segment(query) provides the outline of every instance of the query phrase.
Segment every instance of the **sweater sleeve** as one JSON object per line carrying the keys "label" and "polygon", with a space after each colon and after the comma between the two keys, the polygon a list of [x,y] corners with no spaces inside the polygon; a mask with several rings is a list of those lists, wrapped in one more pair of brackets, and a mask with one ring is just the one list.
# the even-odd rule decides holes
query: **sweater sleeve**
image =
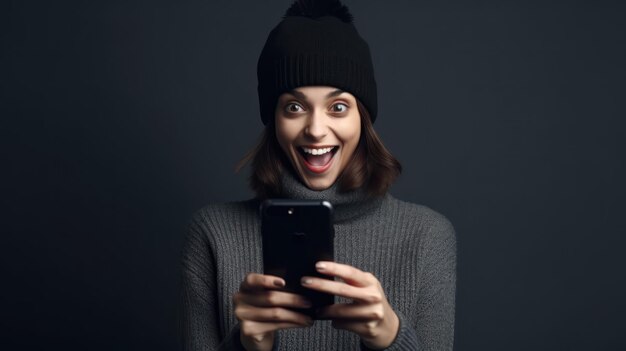
{"label": "sweater sleeve", "polygon": [[186,237],[183,249],[181,261],[182,265],[180,314],[179,321],[181,341],[183,350],[244,350],[240,342],[238,326],[232,329],[222,341],[220,338],[219,317],[216,294],[216,275],[214,254],[208,238],[207,221],[200,210],[193,217],[187,227]]}
{"label": "sweater sleeve", "polygon": [[[414,329],[408,323],[404,315],[398,312],[396,312],[399,319],[399,328],[398,333],[392,344],[387,348],[383,350],[387,351],[421,350],[418,346],[417,334]],[[361,341],[360,345],[361,351],[375,351],[365,346]]]}
{"label": "sweater sleeve", "polygon": [[[404,314],[396,311],[400,323],[398,333],[393,343],[385,351],[414,351],[453,350],[455,307],[456,275],[456,235],[453,227],[449,221],[440,214],[434,213],[433,217],[429,219],[430,228],[422,240],[419,253],[421,283],[419,294],[416,298],[418,302],[417,323],[414,327]],[[361,351],[371,351],[362,342]]]}
{"label": "sweater sleeve", "polygon": [[421,261],[421,285],[419,290],[416,332],[420,350],[453,350],[454,337],[455,305],[456,281],[456,235],[453,226],[444,216],[435,213],[432,224],[422,243],[419,257]]}

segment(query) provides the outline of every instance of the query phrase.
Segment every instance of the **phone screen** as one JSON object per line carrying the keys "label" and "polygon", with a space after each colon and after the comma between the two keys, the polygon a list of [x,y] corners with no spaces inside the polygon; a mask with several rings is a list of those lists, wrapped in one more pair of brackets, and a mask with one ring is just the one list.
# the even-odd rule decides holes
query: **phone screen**
{"label": "phone screen", "polygon": [[314,291],[301,286],[300,281],[302,276],[315,276],[329,279],[333,279],[318,273],[315,269],[315,263],[322,260],[327,261],[333,261],[333,247],[334,231],[332,218],[333,208],[329,201],[308,200],[268,199],[261,204],[263,246],[264,273],[281,277],[287,282],[283,290],[303,295],[313,302],[313,307],[307,311],[302,311],[313,317],[316,309],[334,303],[334,296]]}

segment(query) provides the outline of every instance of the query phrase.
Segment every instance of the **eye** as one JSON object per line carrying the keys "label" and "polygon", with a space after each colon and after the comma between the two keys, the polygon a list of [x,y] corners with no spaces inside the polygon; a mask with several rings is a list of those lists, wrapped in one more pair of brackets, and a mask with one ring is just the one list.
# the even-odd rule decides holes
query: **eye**
{"label": "eye", "polygon": [[295,113],[302,112],[303,110],[302,106],[296,103],[288,103],[285,107],[285,111],[289,113]]}
{"label": "eye", "polygon": [[333,105],[332,106],[331,108],[332,112],[342,113],[347,111],[348,110],[348,106],[344,103],[337,103]]}

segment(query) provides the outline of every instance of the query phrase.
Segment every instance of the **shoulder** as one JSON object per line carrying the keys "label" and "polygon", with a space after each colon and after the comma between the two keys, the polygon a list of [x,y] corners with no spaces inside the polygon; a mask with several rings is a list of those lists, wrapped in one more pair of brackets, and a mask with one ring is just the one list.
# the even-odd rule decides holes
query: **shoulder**
{"label": "shoulder", "polygon": [[198,209],[192,214],[187,222],[187,231],[189,236],[199,236],[203,237],[210,233],[216,234],[224,228],[228,228],[238,224],[245,223],[256,220],[258,216],[258,211],[259,201],[256,199],[250,199],[248,200],[216,203],[209,203]]}
{"label": "shoulder", "polygon": [[243,218],[256,216],[258,212],[259,201],[255,199],[250,199],[248,200],[216,203],[210,203],[205,205],[194,212],[191,217],[191,222],[194,223],[207,225],[226,221],[236,221]]}
{"label": "shoulder", "polygon": [[415,203],[399,199],[388,192],[385,199],[387,207],[400,219],[408,222],[418,231],[424,236],[447,237],[454,239],[455,235],[455,230],[450,220],[443,214],[425,205]]}
{"label": "shoulder", "polygon": [[415,203],[399,199],[387,192],[385,199],[386,206],[392,213],[396,213],[416,220],[428,227],[453,227],[449,219],[441,213],[425,205]]}

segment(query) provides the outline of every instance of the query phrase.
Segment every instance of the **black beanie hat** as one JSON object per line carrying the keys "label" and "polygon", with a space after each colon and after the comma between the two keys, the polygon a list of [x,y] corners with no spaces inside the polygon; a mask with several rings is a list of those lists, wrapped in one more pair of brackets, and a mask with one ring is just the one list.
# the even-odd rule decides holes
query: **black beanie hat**
{"label": "black beanie hat", "polygon": [[335,87],[350,93],[363,103],[371,117],[371,123],[375,121],[377,113],[377,94],[372,61],[368,44],[361,38],[352,22],[352,16],[345,5],[336,0],[301,0],[293,3],[286,13],[282,21],[271,31],[259,58],[257,67],[258,89],[261,117],[264,125],[273,120],[278,97],[283,93],[302,86],[322,85]]}

